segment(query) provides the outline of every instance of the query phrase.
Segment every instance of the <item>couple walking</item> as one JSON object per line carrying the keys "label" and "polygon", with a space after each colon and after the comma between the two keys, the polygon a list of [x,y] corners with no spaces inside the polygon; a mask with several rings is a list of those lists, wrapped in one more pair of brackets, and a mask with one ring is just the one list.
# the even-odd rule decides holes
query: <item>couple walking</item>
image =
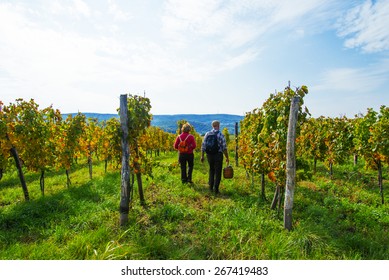
{"label": "couple walking", "polygon": [[[229,158],[227,148],[226,140],[224,136],[220,131],[220,121],[212,121],[212,130],[205,134],[201,147],[201,162],[204,162],[204,154],[206,154],[209,165],[209,178],[208,183],[211,191],[214,191],[216,194],[219,193],[219,187],[221,178],[223,163],[223,154],[226,158],[226,163],[229,164]],[[190,134],[191,126],[187,123],[182,126],[182,133],[176,139],[174,146],[175,149],[179,151],[179,161],[181,169],[181,179],[183,183],[192,183],[192,176],[194,164],[194,156],[193,151],[196,147],[196,142],[194,136]]]}

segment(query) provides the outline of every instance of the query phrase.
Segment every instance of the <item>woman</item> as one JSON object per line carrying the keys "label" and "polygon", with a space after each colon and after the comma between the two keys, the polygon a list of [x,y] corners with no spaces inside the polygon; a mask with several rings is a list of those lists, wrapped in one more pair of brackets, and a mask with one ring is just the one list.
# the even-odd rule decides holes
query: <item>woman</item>
{"label": "woman", "polygon": [[191,127],[189,123],[185,123],[182,128],[182,133],[176,139],[174,144],[174,148],[179,151],[179,161],[181,169],[181,177],[182,183],[188,183],[192,184],[192,175],[194,164],[194,156],[193,151],[196,147],[195,137],[190,133]]}

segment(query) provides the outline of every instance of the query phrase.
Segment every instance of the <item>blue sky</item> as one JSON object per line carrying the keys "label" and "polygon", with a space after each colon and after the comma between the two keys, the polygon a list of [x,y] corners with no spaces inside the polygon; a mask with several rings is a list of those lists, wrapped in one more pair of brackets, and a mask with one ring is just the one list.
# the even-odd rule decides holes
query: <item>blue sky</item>
{"label": "blue sky", "polygon": [[147,95],[151,101],[153,114],[170,114],[189,113],[193,114],[224,113],[241,115],[261,106],[271,93],[283,90],[290,80],[293,87],[307,85],[309,90],[304,102],[314,117],[321,115],[335,117],[344,115],[351,117],[359,113],[365,113],[367,108],[379,109],[380,105],[389,106],[389,0],[366,1],[362,0],[337,1],[333,0],[247,0],[233,1],[211,0],[132,0],[62,0],[11,1],[0,0],[0,100],[6,105],[20,97],[26,100],[33,98],[42,108],[51,105],[64,113],[83,112],[115,113],[119,105],[119,96],[126,93]]}

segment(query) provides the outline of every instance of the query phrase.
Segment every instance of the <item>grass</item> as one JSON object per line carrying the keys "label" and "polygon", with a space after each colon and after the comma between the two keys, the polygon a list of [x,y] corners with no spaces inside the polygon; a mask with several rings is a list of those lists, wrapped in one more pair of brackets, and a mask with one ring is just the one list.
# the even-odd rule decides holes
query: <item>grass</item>
{"label": "grass", "polygon": [[[389,259],[389,204],[381,205],[374,172],[367,172],[360,167],[348,166],[337,167],[334,178],[330,180],[323,167],[308,181],[299,182],[296,189],[293,213],[293,229],[290,233],[283,228],[282,213],[269,209],[274,186],[267,182],[268,201],[259,200],[259,184],[253,187],[242,168],[235,168],[234,178],[222,181],[220,195],[216,196],[210,193],[207,186],[207,163],[202,164],[196,159],[192,185],[181,185],[176,153],[171,153],[154,158],[153,178],[143,178],[147,206],[140,205],[136,186],[134,200],[130,211],[129,224],[125,227],[119,227],[120,171],[110,170],[105,175],[102,163],[94,166],[94,178],[90,181],[87,166],[79,165],[71,174],[72,186],[67,189],[65,172],[48,172],[46,180],[46,196],[40,196],[39,177],[35,174],[26,174],[31,200],[25,203],[16,173],[7,173],[0,182],[0,259],[72,259],[217,259],[299,259],[331,260],[354,259]],[[387,189],[387,179],[383,182]]]}

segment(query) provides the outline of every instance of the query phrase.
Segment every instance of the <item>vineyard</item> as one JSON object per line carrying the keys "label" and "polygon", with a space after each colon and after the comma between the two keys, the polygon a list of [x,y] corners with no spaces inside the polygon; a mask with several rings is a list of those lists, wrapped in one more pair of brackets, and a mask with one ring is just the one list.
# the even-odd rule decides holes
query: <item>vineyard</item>
{"label": "vineyard", "polygon": [[[200,163],[198,150],[195,155],[194,185],[181,185],[176,153],[172,148],[176,135],[151,126],[150,102],[149,98],[129,95],[128,100],[128,117],[129,187],[128,222],[119,225],[119,201],[121,204],[122,131],[119,119],[114,118],[104,122],[86,118],[82,113],[63,119],[59,111],[51,107],[42,109],[32,99],[28,102],[20,99],[7,106],[0,104],[0,259],[389,259],[389,209],[387,205],[388,196],[386,192],[389,157],[389,108],[383,105],[378,112],[368,108],[366,115],[359,115],[352,119],[323,117],[311,118],[303,100],[309,90],[304,86],[294,90],[288,87],[282,92],[272,94],[262,106],[246,114],[239,127],[239,134],[224,130],[235,171],[233,179],[222,181],[221,195],[215,196],[207,190],[207,164]],[[292,196],[293,216],[293,230],[285,230],[283,224],[283,206],[287,181],[287,144],[291,99],[299,96],[295,144],[296,158],[296,188]],[[197,142],[201,144],[201,135],[193,130]],[[178,133],[185,119],[176,123]]]}

